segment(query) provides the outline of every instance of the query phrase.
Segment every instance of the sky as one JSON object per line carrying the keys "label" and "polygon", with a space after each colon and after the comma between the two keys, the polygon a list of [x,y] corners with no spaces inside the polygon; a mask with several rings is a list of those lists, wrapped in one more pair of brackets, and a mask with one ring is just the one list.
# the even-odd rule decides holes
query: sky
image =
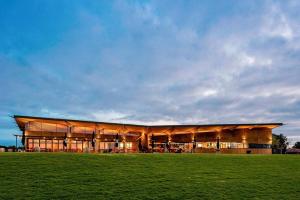
{"label": "sky", "polygon": [[300,1],[210,0],[190,0],[186,1],[172,0],[146,1],[72,0],[14,1],[0,0],[0,144],[15,143],[12,134],[20,133],[11,116],[15,114],[128,123],[151,124],[198,124],[221,123],[256,123],[281,122],[286,125],[273,131],[286,135],[293,141],[300,137]]}

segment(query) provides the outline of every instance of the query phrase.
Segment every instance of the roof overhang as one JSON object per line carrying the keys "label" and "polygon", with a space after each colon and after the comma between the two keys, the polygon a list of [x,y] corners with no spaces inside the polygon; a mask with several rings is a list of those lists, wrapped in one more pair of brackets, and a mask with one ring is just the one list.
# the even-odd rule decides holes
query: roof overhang
{"label": "roof overhang", "polygon": [[284,125],[283,123],[262,123],[232,124],[194,124],[172,125],[144,125],[130,124],[116,123],[104,122],[92,121],[80,120],[57,118],[52,118],[31,116],[15,115],[14,114],[14,118],[20,130],[24,131],[26,123],[31,122],[37,122],[54,124],[58,124],[68,126],[90,127],[91,128],[100,129],[104,127],[108,129],[120,130],[124,131],[128,130],[135,131],[144,131],[148,130],[152,132],[171,132],[175,134],[177,133],[180,134],[190,132],[206,132],[217,131],[227,129],[231,130],[236,129],[243,129],[264,128],[268,128],[273,129],[278,127]]}

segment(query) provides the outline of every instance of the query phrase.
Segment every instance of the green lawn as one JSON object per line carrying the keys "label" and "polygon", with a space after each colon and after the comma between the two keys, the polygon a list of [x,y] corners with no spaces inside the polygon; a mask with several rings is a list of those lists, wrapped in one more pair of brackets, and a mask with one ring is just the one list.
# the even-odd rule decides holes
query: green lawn
{"label": "green lawn", "polygon": [[59,153],[0,153],[0,199],[201,199],[300,199],[300,156],[294,155],[219,155],[211,154],[207,155],[201,154],[84,154]]}

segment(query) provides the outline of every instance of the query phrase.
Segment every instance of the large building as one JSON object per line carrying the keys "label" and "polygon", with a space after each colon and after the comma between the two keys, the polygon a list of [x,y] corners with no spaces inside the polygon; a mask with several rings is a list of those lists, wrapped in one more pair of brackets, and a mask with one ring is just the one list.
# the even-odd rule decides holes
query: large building
{"label": "large building", "polygon": [[104,122],[88,121],[65,119],[25,116],[14,115],[14,119],[22,132],[24,146],[26,151],[38,151],[57,152],[61,151],[74,152],[171,152],[181,152],[212,153],[216,152],[225,153],[256,153],[271,154],[272,130],[284,124],[280,123],[267,123],[245,124],[220,124],[198,125],[155,125],[151,126],[130,124],[110,123]]}

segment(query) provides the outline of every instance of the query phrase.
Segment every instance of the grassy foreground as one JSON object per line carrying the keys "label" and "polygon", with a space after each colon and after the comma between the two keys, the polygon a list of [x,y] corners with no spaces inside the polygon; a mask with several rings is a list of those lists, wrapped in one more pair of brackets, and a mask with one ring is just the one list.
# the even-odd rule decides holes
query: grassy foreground
{"label": "grassy foreground", "polygon": [[60,153],[0,153],[0,199],[201,199],[298,199],[300,195],[300,156],[294,155],[240,155],[166,154],[82,154]]}

